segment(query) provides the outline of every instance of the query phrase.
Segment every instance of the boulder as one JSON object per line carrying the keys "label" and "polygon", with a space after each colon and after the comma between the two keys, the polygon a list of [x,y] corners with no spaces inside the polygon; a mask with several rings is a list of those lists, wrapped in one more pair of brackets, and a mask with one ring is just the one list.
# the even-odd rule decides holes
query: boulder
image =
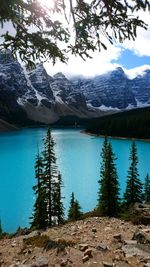
{"label": "boulder", "polygon": [[142,266],[145,267],[150,267],[150,261],[149,263],[146,263]]}
{"label": "boulder", "polygon": [[137,240],[124,240],[124,244],[127,245],[136,245],[137,244]]}
{"label": "boulder", "polygon": [[89,260],[90,257],[87,255],[82,258],[83,263]]}
{"label": "boulder", "polygon": [[66,266],[67,266],[68,262],[68,259],[64,259],[64,261],[63,259],[60,265],[61,267]]}
{"label": "boulder", "polygon": [[136,242],[142,244],[146,244],[150,243],[150,233],[149,231],[150,229],[138,229],[134,234],[132,239],[138,241]]}
{"label": "boulder", "polygon": [[124,241],[123,240],[122,236],[119,232],[119,234],[115,234],[113,237],[114,239],[120,242]]}
{"label": "boulder", "polygon": [[48,267],[48,262],[47,258],[43,257],[44,256],[41,256],[37,257],[34,263],[32,263],[31,267]]}
{"label": "boulder", "polygon": [[79,244],[79,250],[82,251],[86,251],[84,250],[88,249],[89,245],[88,247],[88,244]]}
{"label": "boulder", "polygon": [[103,266],[106,267],[115,267],[114,263],[110,262],[103,262]]}
{"label": "boulder", "polygon": [[122,250],[126,257],[130,257],[137,256],[145,260],[150,259],[150,251],[149,246],[140,244],[135,244],[137,245],[126,245],[122,246]]}
{"label": "boulder", "polygon": [[140,213],[143,212],[149,212],[150,214],[150,204],[146,204],[142,203],[144,204],[138,203],[137,202],[134,206],[134,207],[136,211],[140,211]]}
{"label": "boulder", "polygon": [[123,261],[119,261],[115,263],[115,267],[130,267],[130,266],[127,262]]}
{"label": "boulder", "polygon": [[87,256],[92,257],[92,249],[88,248],[90,249],[88,249],[84,252],[84,256],[89,255]]}
{"label": "boulder", "polygon": [[97,232],[97,229],[96,228],[92,228],[92,232],[95,233]]}
{"label": "boulder", "polygon": [[26,239],[38,236],[41,234],[40,231],[32,231],[32,232],[24,236],[23,235],[23,239]]}
{"label": "boulder", "polygon": [[95,248],[100,251],[107,251],[108,250],[108,246],[107,245],[103,243],[99,243]]}

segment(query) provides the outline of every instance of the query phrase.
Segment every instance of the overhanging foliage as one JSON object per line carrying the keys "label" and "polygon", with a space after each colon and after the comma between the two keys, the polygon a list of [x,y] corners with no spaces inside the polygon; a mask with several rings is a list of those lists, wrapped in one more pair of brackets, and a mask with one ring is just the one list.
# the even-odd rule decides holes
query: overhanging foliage
{"label": "overhanging foliage", "polygon": [[[29,67],[32,67],[35,61],[38,60],[42,61],[50,59],[55,63],[58,58],[63,62],[67,62],[67,56],[69,52],[73,54],[81,56],[84,59],[90,56],[90,51],[94,51],[98,49],[107,49],[106,44],[103,37],[106,37],[112,44],[117,41],[122,42],[126,39],[135,39],[137,34],[137,28],[141,27],[147,30],[147,26],[143,20],[136,14],[140,10],[145,11],[150,9],[150,2],[147,0],[131,0],[133,1],[119,0],[114,1],[112,0],[68,0],[53,0],[53,6],[48,8],[36,0],[0,0],[0,17],[1,27],[3,27],[6,21],[11,21],[16,31],[15,35],[13,37],[7,30],[3,35],[3,42],[1,45],[1,49],[11,49],[14,55],[16,56],[16,51],[18,51],[21,58]],[[65,21],[68,22],[65,27],[60,20],[54,20],[54,14],[61,14]]]}

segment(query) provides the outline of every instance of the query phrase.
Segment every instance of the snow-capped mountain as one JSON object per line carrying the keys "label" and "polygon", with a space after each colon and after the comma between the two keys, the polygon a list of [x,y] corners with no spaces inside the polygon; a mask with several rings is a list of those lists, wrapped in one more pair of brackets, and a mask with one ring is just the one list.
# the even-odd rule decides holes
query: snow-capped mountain
{"label": "snow-capped mountain", "polygon": [[[19,62],[14,59],[9,51],[4,51],[0,53],[0,101],[4,93],[3,102],[6,107],[8,102],[12,102],[14,110],[19,109],[26,113],[29,119],[40,122],[49,123],[56,121],[62,116],[71,115],[75,115],[81,117],[88,117],[94,116],[94,112],[89,110],[87,107],[84,95],[78,91],[76,91],[76,88],[71,81],[70,81],[61,73],[56,74],[52,77],[48,75],[45,69],[42,64],[37,65],[36,69],[30,72],[28,72],[21,66]],[[0,116],[8,118],[6,113],[6,116],[0,110]]]}
{"label": "snow-capped mountain", "polygon": [[149,106],[150,104],[150,69],[146,69],[141,75],[139,75],[130,81],[130,87],[134,95],[136,100],[137,106],[141,107],[146,105]]}
{"label": "snow-capped mountain", "polygon": [[56,121],[62,116],[71,115],[85,118],[99,116],[109,111],[110,112],[145,106],[150,105],[150,70],[145,70],[145,72],[132,79],[128,77],[120,67],[103,75],[100,75],[93,78],[77,78],[67,79],[61,72],[50,77],[42,64],[38,64],[35,70],[28,72],[21,66],[19,62],[14,59],[9,51],[0,52],[0,118],[5,119],[11,122],[15,116],[15,121],[26,120],[27,118],[33,121],[48,123]]}
{"label": "snow-capped mountain", "polygon": [[139,75],[133,79],[129,79],[125,73],[122,68],[118,67],[113,71],[107,73],[103,75],[100,75],[96,77],[87,79],[82,78],[78,79],[74,79],[72,80],[77,89],[84,94],[88,105],[97,108],[107,110],[113,109],[116,110],[121,110],[140,107],[146,106],[150,105],[150,70],[146,70],[143,75]]}

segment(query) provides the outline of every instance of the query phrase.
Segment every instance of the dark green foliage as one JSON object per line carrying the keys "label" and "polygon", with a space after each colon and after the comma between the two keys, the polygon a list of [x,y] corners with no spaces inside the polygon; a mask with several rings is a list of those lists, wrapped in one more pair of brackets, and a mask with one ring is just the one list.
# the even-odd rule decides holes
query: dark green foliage
{"label": "dark green foliage", "polygon": [[144,189],[144,200],[146,203],[150,203],[150,177],[148,173],[145,178]]}
{"label": "dark green foliage", "polygon": [[73,209],[73,206],[75,201],[74,192],[72,192],[70,201],[70,205],[68,213],[68,219],[71,220],[73,216],[73,211],[72,213]]}
{"label": "dark green foliage", "polygon": [[80,205],[78,201],[79,200],[75,200],[72,211],[72,220],[76,220],[81,219],[82,214]]}
{"label": "dark green foliage", "polygon": [[53,199],[52,212],[56,218],[56,221],[58,225],[62,224],[64,221],[64,206],[63,206],[61,190],[62,186],[62,178],[60,172],[58,175],[58,181],[53,184],[54,189],[53,190],[53,195],[52,197]]}
{"label": "dark green foliage", "polygon": [[[21,58],[29,67],[33,67],[34,62],[37,60],[42,60],[51,59],[54,63],[58,58],[63,62],[67,61],[69,51],[72,54],[81,56],[83,58],[90,57],[89,52],[104,49],[108,49],[103,41],[104,34],[111,44],[112,43],[117,40],[122,43],[125,39],[135,39],[137,34],[137,28],[141,27],[147,30],[147,26],[142,19],[136,15],[138,10],[145,11],[150,8],[150,4],[148,0],[144,1],[132,1],[132,5],[128,4],[127,0],[119,1],[94,0],[89,3],[85,0],[75,1],[59,0],[55,1],[51,8],[42,5],[40,1],[28,0],[0,0],[0,22],[2,28],[6,21],[11,21],[16,31],[15,36],[10,34],[8,31],[3,34],[4,41],[1,47],[4,48],[10,48],[16,56],[17,49]],[[62,14],[62,15],[66,22],[71,21],[73,27],[67,26],[65,27],[59,20],[55,20],[53,14],[56,13]],[[74,39],[72,42],[72,31],[70,28],[74,30]],[[36,30],[31,33],[29,25]],[[65,25],[69,25],[69,23],[65,23]]]}
{"label": "dark green foliage", "polygon": [[35,166],[37,182],[36,186],[34,186],[34,189],[36,197],[36,201],[34,207],[34,211],[32,221],[32,227],[40,229],[42,228],[49,227],[53,225],[63,223],[64,211],[61,192],[62,182],[61,174],[57,171],[56,160],[54,149],[55,144],[53,139],[51,135],[51,131],[52,130],[48,129],[46,137],[44,141],[44,150],[41,157],[38,155]]}
{"label": "dark green foliage", "polygon": [[52,138],[50,129],[48,129],[46,137],[44,143],[43,159],[44,171],[44,178],[43,178],[46,189],[46,199],[45,199],[47,204],[48,222],[48,226],[52,226],[52,218],[54,215],[52,211],[53,199],[52,200],[53,194],[53,192],[55,181],[57,178],[57,174],[56,159],[54,151],[54,146],[55,144],[53,138]]}
{"label": "dark green foliage", "polygon": [[81,208],[79,202],[75,199],[74,194],[73,192],[71,196],[69,211],[68,212],[68,219],[72,221],[74,221],[80,219],[82,215]]}
{"label": "dark green foliage", "polygon": [[120,218],[126,221],[129,221],[136,225],[142,224],[147,225],[147,219],[145,215],[140,211],[138,211],[136,210],[134,205],[132,205],[128,207],[124,206],[120,214]]}
{"label": "dark green foliage", "polygon": [[131,162],[130,166],[129,167],[127,179],[126,192],[125,190],[124,198],[126,205],[129,206],[135,204],[136,202],[140,202],[141,203],[143,199],[143,194],[142,189],[143,191],[141,180],[140,182],[137,166],[138,162],[137,149],[135,142],[133,142],[131,146],[130,156],[129,158]]}
{"label": "dark green foliage", "polygon": [[136,109],[119,113],[105,116],[100,118],[90,120],[89,122],[89,126],[87,127],[86,131],[89,132],[96,134],[111,136],[121,137],[138,138],[149,139],[150,137],[150,108],[148,107],[144,108]]}
{"label": "dark green foliage", "polygon": [[35,190],[36,200],[34,206],[34,208],[32,220],[31,226],[32,228],[41,229],[46,228],[48,219],[47,212],[47,204],[45,200],[46,200],[46,190],[45,185],[43,179],[43,160],[41,156],[40,158],[39,152],[36,159],[35,168],[35,176],[37,180],[37,184],[33,187],[34,192]]}
{"label": "dark green foliage", "polygon": [[106,136],[105,138],[101,154],[102,158],[102,161],[100,174],[100,178],[99,182],[100,186],[98,194],[98,203],[97,207],[101,215],[106,216],[117,216],[117,215],[119,211],[119,188],[117,172],[116,167],[114,161],[115,163],[116,157],[115,159],[115,154],[113,153],[111,144],[108,141]]}

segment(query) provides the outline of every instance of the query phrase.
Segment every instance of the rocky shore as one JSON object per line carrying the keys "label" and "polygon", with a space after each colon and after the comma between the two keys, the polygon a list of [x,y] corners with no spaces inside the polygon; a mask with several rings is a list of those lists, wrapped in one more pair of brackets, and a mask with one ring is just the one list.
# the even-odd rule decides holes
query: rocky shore
{"label": "rocky shore", "polygon": [[109,218],[93,217],[72,223],[68,223],[62,226],[49,229],[45,231],[35,231],[30,233],[24,232],[17,236],[10,239],[6,238],[0,240],[0,267],[59,267],[63,266],[70,267],[80,267],[84,266],[95,267],[150,267],[150,229],[148,226],[140,225],[137,226],[122,220],[114,218]]}

